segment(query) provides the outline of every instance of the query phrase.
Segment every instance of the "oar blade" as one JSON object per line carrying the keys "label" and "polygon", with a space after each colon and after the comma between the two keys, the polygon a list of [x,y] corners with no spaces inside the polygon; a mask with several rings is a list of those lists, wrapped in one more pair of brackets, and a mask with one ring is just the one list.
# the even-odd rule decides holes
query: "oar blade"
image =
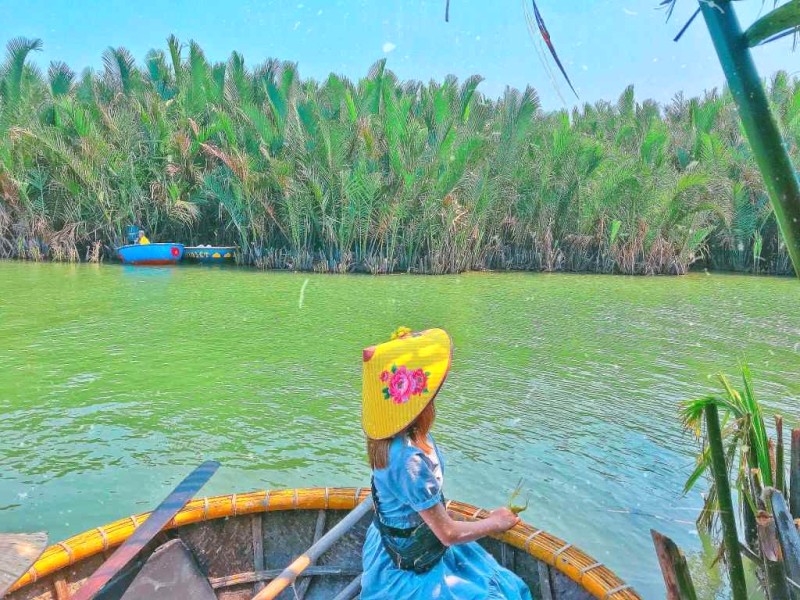
{"label": "oar blade", "polygon": [[134,532],[87,580],[71,600],[90,600],[146,546],[170,521],[214,474],[221,465],[215,461],[206,461],[185,478]]}

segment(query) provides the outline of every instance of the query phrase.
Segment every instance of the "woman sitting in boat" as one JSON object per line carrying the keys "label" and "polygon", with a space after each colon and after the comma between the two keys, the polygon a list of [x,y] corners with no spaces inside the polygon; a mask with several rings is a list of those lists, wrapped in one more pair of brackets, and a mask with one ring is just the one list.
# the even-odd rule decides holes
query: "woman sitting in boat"
{"label": "woman sitting in boat", "polygon": [[145,233],[143,230],[139,230],[138,234],[137,243],[137,244],[144,245],[150,244],[150,240],[146,237]]}
{"label": "woman sitting in boat", "polygon": [[362,423],[367,439],[367,450],[373,474],[372,482],[375,516],[367,534],[363,552],[362,600],[389,599],[421,599],[462,600],[510,599],[528,600],[532,597],[525,583],[513,573],[503,568],[474,540],[506,531],[519,522],[517,516],[506,508],[495,509],[486,519],[476,522],[460,522],[451,518],[445,508],[442,489],[444,468],[442,457],[429,431],[435,418],[434,400],[450,368],[452,343],[448,334],[439,328],[416,333],[401,327],[388,342],[368,348],[363,352],[363,404]]}

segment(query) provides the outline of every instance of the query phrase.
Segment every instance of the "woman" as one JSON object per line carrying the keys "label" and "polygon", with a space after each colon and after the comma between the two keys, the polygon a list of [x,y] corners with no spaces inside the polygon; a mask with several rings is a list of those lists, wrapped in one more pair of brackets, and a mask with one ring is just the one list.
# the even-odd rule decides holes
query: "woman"
{"label": "woman", "polygon": [[454,521],[445,510],[442,491],[444,467],[442,457],[429,433],[435,417],[434,400],[450,369],[452,345],[449,335],[439,328],[416,333],[402,327],[392,337],[392,341],[364,349],[362,423],[367,439],[367,449],[373,474],[372,489],[376,512],[365,541],[363,555],[362,600],[419,598],[448,600],[497,599],[530,600],[531,596],[524,582],[511,572],[501,567],[475,540],[511,529],[519,519],[507,508],[497,509],[481,522]]}

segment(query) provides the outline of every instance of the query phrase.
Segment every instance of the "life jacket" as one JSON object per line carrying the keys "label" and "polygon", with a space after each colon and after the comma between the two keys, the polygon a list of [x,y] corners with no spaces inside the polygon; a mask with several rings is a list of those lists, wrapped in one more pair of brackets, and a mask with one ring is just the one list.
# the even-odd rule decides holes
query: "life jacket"
{"label": "life jacket", "polygon": [[381,536],[383,546],[395,565],[399,569],[421,574],[428,572],[439,562],[447,550],[424,520],[417,526],[410,528],[397,528],[386,525],[380,519],[380,503],[373,478],[371,483],[373,500],[375,508],[373,523]]}

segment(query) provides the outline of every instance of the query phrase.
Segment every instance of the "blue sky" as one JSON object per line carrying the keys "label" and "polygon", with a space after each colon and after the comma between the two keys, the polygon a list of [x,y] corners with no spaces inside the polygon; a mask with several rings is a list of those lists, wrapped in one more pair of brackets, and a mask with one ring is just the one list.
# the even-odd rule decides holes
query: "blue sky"
{"label": "blue sky", "polygon": [[[40,37],[45,47],[34,59],[45,67],[51,59],[66,61],[73,69],[100,68],[102,52],[110,45],[127,47],[140,62],[151,47],[164,48],[168,34],[200,42],[210,60],[226,60],[232,50],[240,50],[251,67],[271,57],[299,62],[301,76],[322,78],[332,71],[355,79],[364,75],[375,60],[386,56],[389,67],[403,79],[441,79],[450,72],[462,78],[476,73],[486,77],[480,88],[487,95],[498,96],[507,84],[521,88],[530,83],[539,91],[544,107],[550,109],[564,106],[537,54],[537,46],[527,30],[523,0],[451,0],[451,23],[444,23],[444,0],[1,0],[0,5],[0,45],[15,36]],[[693,0],[681,0],[672,20],[665,25],[665,12],[656,9],[659,0],[539,0],[540,7],[557,48],[583,101],[615,100],[627,84],[635,84],[638,98],[651,97],[666,103],[681,89],[690,96],[722,84],[723,77],[702,19],[698,18],[679,44],[671,40],[697,5]],[[793,54],[791,37],[755,51],[756,62],[763,77],[781,68],[800,75],[800,50]],[[744,26],[756,19],[762,9],[762,0],[747,0],[735,3]],[[576,102],[560,77],[557,85],[568,106]]]}

